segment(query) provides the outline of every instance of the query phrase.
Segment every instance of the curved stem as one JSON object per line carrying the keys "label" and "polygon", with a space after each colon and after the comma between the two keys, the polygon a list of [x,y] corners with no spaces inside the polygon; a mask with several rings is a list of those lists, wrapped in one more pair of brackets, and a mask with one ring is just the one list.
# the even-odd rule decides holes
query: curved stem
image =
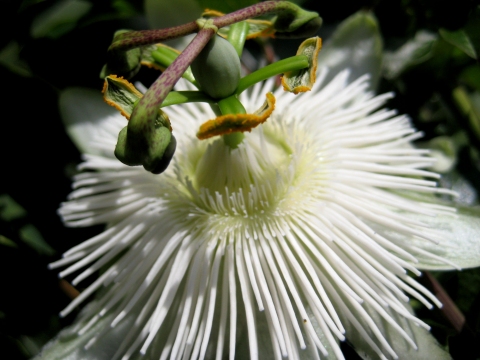
{"label": "curved stem", "polygon": [[126,32],[118,36],[109,47],[108,51],[124,51],[141,46],[154,44],[159,42],[173,39],[187,35],[199,30],[196,20],[188,23],[170,28],[138,31],[132,31]]}
{"label": "curved stem", "polygon": [[[179,54],[174,52],[167,48],[163,47],[160,47],[156,50],[151,52],[151,56],[155,62],[166,69],[172,64],[179,55]],[[184,78],[198,88],[199,86],[192,73],[189,67],[183,74],[182,77]]]}
{"label": "curved stem", "polygon": [[214,19],[213,24],[219,28],[248,19],[253,18],[270,13],[275,12],[293,10],[297,9],[295,5],[288,1],[264,1],[236,11]]}
{"label": "curved stem", "polygon": [[253,85],[258,82],[263,81],[273,76],[287,72],[292,71],[298,70],[309,67],[308,57],[304,55],[298,55],[296,56],[290,57],[268,65],[263,68],[256,71],[240,79],[237,89],[234,93],[238,95],[249,87]]}
{"label": "curved stem", "polygon": [[[138,47],[153,44],[187,35],[199,30],[201,30],[197,21],[193,21],[188,23],[170,28],[138,31],[130,31],[122,34],[116,37],[108,50],[113,52],[120,51],[124,51]],[[295,14],[300,7],[288,1],[264,1],[222,16],[217,18],[214,18],[212,24],[218,28],[230,25],[252,18],[271,13],[287,13]]]}
{"label": "curved stem", "polygon": [[147,136],[154,131],[158,109],[181,76],[215,33],[214,29],[209,28],[205,28],[199,31],[199,32],[187,47],[150,87],[134,109],[130,120],[128,126],[129,131],[140,134],[140,136]]}

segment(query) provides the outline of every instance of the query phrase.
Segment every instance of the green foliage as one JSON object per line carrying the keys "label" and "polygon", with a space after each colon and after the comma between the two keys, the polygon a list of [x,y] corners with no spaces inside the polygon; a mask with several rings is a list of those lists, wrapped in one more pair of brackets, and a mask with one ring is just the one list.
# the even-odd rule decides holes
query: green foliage
{"label": "green foliage", "polygon": [[474,64],[464,68],[461,72],[459,76],[459,82],[460,82],[477,91],[480,91],[480,67],[478,64]]}
{"label": "green foliage", "polygon": [[4,47],[0,52],[0,64],[4,66],[13,72],[21,76],[28,77],[32,76],[31,70],[26,62],[20,58],[20,53],[21,49],[19,44],[15,41],[12,41]]}
{"label": "green foliage", "polygon": [[440,29],[439,32],[442,37],[448,42],[453,45],[457,47],[468,55],[474,59],[478,59],[478,50],[475,43],[472,40],[470,35],[464,30],[459,30],[452,32],[453,31],[448,31],[444,29]]}
{"label": "green foliage", "polygon": [[462,87],[457,87],[453,92],[453,97],[456,102],[459,109],[464,115],[468,118],[471,131],[476,136],[479,141],[480,139],[480,92],[476,91],[470,94]]}
{"label": "green foliage", "polygon": [[386,51],[385,53],[383,67],[384,65],[384,76],[388,79],[393,79],[398,77],[405,71],[430,59],[433,55],[433,47],[437,39],[436,35],[427,31],[421,30],[416,33],[414,38],[408,41],[398,49],[395,51]]}
{"label": "green foliage", "polygon": [[0,235],[0,245],[2,245],[12,247],[17,247],[16,243],[8,238],[2,235]]}
{"label": "green foliage", "polygon": [[[144,5],[145,15],[150,28],[165,28],[180,25],[198,19],[201,15],[204,8],[201,7],[197,0],[178,0],[174,1],[168,0],[145,0]],[[176,40],[177,43],[182,41],[180,40]],[[179,7],[183,11],[178,11]]]}
{"label": "green foliage", "polygon": [[133,15],[140,15],[135,7],[130,1],[126,0],[112,0],[112,6],[117,12],[120,16],[129,17]]}
{"label": "green foliage", "polygon": [[[199,5],[203,9],[212,9],[226,13],[234,11],[254,4],[260,2],[259,0],[195,0]],[[306,2],[304,0],[294,0],[290,2],[301,5]]]}
{"label": "green foliage", "polygon": [[32,24],[30,31],[33,38],[49,37],[54,38],[60,37],[74,28],[78,20],[80,19],[88,13],[92,6],[90,2],[82,0],[64,0],[66,1],[59,2],[36,17]]}
{"label": "green foliage", "polygon": [[7,222],[24,217],[25,217],[27,213],[25,209],[11,198],[8,194],[2,194],[0,197],[0,219]]}
{"label": "green foliage", "polygon": [[9,237],[5,236],[5,234],[0,234],[0,244],[12,247],[18,247],[18,242],[21,241],[41,255],[53,255],[56,251],[48,245],[37,228],[27,220],[27,211],[7,194],[2,194],[0,197],[0,220]]}
{"label": "green foliage", "polygon": [[480,6],[471,12],[469,19],[465,27],[455,31],[450,31],[446,29],[439,29],[440,35],[448,42],[455,46],[474,59],[478,60],[480,55]]}
{"label": "green foliage", "polygon": [[31,224],[26,224],[19,229],[19,236],[22,241],[37,251],[39,254],[52,255],[55,253],[55,250],[48,245],[43,238],[41,234],[36,227]]}
{"label": "green foliage", "polygon": [[224,13],[228,13],[254,4],[260,1],[255,0],[196,0],[202,9],[213,9]]}
{"label": "green foliage", "polygon": [[[410,338],[414,340],[418,347],[418,350],[411,347],[405,339],[401,337],[393,326],[382,319],[380,315],[369,307],[365,305],[366,310],[376,323],[380,324],[380,330],[384,333],[391,344],[394,351],[402,358],[416,360],[432,359],[445,360],[452,359],[449,354],[435,339],[428,331],[421,327],[410,324],[399,316],[389,309],[386,310],[388,314],[394,318],[403,328]],[[345,329],[347,332],[351,332],[357,335],[350,339],[350,343],[354,347],[361,359],[367,360],[380,359],[375,350],[368,344],[348,325]],[[413,311],[408,304],[406,304],[407,309],[411,312]]]}

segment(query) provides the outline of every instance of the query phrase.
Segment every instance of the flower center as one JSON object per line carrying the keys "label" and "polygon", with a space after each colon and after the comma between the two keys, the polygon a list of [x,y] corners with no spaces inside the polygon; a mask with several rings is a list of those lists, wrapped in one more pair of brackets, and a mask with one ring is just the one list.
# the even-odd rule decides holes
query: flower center
{"label": "flower center", "polygon": [[247,135],[243,142],[236,149],[232,149],[224,144],[223,139],[217,139],[204,146],[200,152],[198,147],[192,146],[186,154],[189,165],[184,173],[188,179],[187,184],[190,193],[197,204],[204,210],[221,215],[250,217],[265,214],[272,214],[277,210],[278,204],[284,197],[295,175],[293,151],[281,133],[267,126],[268,129],[258,129]]}

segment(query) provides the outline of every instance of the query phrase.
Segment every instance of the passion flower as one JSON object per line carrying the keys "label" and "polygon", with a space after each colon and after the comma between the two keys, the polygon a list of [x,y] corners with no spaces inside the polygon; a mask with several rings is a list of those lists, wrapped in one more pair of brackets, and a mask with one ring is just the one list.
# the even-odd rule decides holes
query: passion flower
{"label": "passion flower", "polygon": [[192,72],[204,92],[210,96],[217,99],[227,97],[233,94],[237,87],[240,77],[240,60],[233,46],[228,41],[217,35],[215,35],[202,50],[191,65]]}

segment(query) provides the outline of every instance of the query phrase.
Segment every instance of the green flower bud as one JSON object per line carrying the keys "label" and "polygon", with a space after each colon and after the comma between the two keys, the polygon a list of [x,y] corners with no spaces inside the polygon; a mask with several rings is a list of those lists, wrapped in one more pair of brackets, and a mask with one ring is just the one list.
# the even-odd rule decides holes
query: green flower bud
{"label": "green flower bud", "polygon": [[[107,52],[107,62],[102,69],[100,74],[100,78],[104,79],[106,76],[114,74],[128,79],[132,78],[140,69],[141,65],[141,57],[142,53],[140,48],[136,48],[126,51],[111,51]],[[117,30],[114,35],[114,39],[120,35],[129,32],[129,30]]]}
{"label": "green flower bud", "polygon": [[143,138],[135,135],[128,132],[128,125],[120,131],[115,151],[115,156],[123,163],[130,166],[143,165],[146,170],[155,174],[159,174],[165,171],[173,157],[176,147],[176,140],[168,128],[161,126],[157,127],[151,137],[149,143]]}
{"label": "green flower bud", "polygon": [[215,35],[203,49],[191,65],[191,69],[195,78],[200,85],[202,90],[211,97],[216,99],[225,98],[233,94],[237,87],[240,77],[240,60],[234,47],[226,40],[219,36]]}

